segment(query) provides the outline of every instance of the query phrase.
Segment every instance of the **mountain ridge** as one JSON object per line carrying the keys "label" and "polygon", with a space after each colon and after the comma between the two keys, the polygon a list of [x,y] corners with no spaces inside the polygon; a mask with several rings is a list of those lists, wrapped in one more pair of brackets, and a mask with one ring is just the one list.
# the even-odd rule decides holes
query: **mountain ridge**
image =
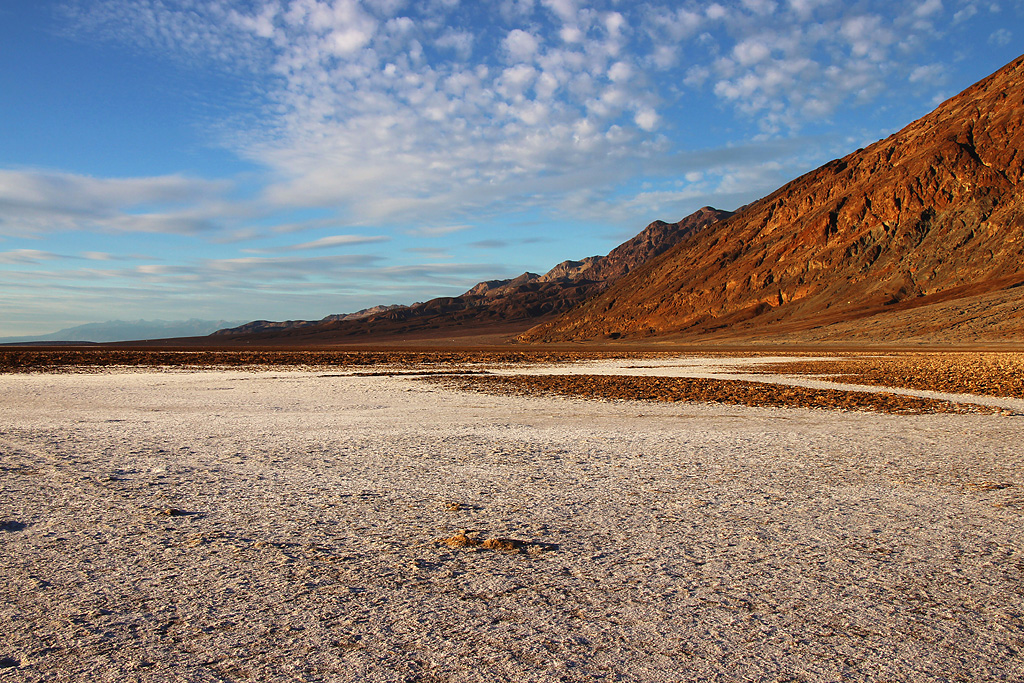
{"label": "mountain ridge", "polygon": [[408,306],[391,306],[377,307],[353,314],[329,316],[318,321],[254,321],[241,326],[217,331],[212,335],[222,340],[244,341],[288,337],[310,340],[346,338],[391,337],[410,334],[440,337],[450,331],[501,329],[514,333],[521,332],[541,320],[561,314],[601,291],[625,274],[732,213],[710,207],[704,207],[672,224],[656,219],[639,233],[604,256],[591,256],[578,260],[563,261],[542,275],[526,272],[514,278],[480,282],[461,295],[453,297],[440,297]]}
{"label": "mountain ridge", "polygon": [[1024,206],[1018,192],[1024,171],[1024,59],[1020,57],[893,135],[815,169],[638,268],[580,307],[519,336],[521,342],[542,342],[665,337],[697,339],[799,332],[889,312],[900,306],[909,309],[945,301],[961,287],[963,296],[977,296],[1008,289],[1024,282]]}

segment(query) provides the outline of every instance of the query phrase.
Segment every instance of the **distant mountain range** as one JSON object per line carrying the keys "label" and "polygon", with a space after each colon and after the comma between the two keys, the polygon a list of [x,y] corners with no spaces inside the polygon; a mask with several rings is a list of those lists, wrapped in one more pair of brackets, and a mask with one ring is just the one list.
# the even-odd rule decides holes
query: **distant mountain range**
{"label": "distant mountain range", "polygon": [[637,235],[605,256],[594,256],[562,262],[543,275],[526,272],[516,278],[481,282],[460,296],[438,298],[408,306],[382,306],[346,315],[332,315],[318,321],[257,321],[217,332],[215,336],[222,342],[235,341],[243,342],[279,340],[313,343],[342,339],[371,340],[396,337],[422,339],[492,333],[513,334],[564,313],[605,289],[643,263],[732,214],[709,207],[705,207],[676,223],[653,222]]}
{"label": "distant mountain range", "polygon": [[191,319],[186,321],[141,320],[131,321],[112,321],[85,324],[42,335],[0,338],[0,343],[57,342],[109,342],[204,336],[227,326],[238,325],[236,321],[216,321]]}

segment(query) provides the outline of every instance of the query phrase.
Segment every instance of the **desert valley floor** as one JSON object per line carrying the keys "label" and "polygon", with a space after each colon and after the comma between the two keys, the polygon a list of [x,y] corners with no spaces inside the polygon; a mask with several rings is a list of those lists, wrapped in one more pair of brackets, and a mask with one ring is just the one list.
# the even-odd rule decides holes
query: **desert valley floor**
{"label": "desert valley floor", "polygon": [[[911,362],[898,377],[906,393],[866,394],[821,380],[844,359],[660,357],[519,366],[477,361],[467,364],[269,367],[112,367],[0,373],[0,681],[1024,681],[1024,409],[1019,358],[1008,374],[1009,390],[972,388],[964,373],[950,372],[948,386],[916,380]],[[726,404],[692,399],[695,388],[734,395]],[[766,381],[781,382],[788,400],[761,400]],[[663,388],[649,400],[631,400],[639,381]],[[796,359],[819,374],[794,376]],[[868,371],[854,384],[885,384]]]}

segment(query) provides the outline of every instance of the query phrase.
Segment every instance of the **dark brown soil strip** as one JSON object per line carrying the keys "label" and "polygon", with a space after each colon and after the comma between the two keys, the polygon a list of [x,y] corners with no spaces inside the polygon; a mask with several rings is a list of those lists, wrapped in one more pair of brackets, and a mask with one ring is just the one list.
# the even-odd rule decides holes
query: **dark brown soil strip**
{"label": "dark brown soil strip", "polygon": [[598,399],[673,402],[705,402],[762,407],[803,407],[905,414],[948,413],[997,413],[999,409],[983,406],[892,394],[798,387],[755,382],[697,378],[676,378],[592,375],[541,376],[527,375],[499,376],[482,376],[438,378],[424,378],[424,381],[442,382],[460,389],[503,395],[554,395]]}
{"label": "dark brown soil strip", "polygon": [[420,369],[439,366],[453,369],[472,364],[509,365],[570,362],[579,360],[618,357],[645,357],[638,354],[557,352],[543,351],[474,352],[342,351],[232,351],[220,350],[186,351],[106,349],[50,349],[9,348],[0,350],[0,372],[86,372],[90,369],[112,367],[137,367],[142,368],[163,367],[196,369],[209,368],[310,368],[364,367],[386,365]]}

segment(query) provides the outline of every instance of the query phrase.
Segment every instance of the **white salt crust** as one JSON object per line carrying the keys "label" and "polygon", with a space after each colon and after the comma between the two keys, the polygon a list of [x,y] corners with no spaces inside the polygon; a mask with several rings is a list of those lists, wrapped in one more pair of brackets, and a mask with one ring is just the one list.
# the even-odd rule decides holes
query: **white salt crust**
{"label": "white salt crust", "polygon": [[[94,374],[0,375],[0,681],[909,681],[1024,680],[1024,483],[1021,476],[1024,417],[1004,415],[887,415],[851,412],[498,396],[456,392],[409,377],[361,377],[310,371],[113,372]],[[530,542],[533,552],[451,549],[434,542],[462,530]]]}

